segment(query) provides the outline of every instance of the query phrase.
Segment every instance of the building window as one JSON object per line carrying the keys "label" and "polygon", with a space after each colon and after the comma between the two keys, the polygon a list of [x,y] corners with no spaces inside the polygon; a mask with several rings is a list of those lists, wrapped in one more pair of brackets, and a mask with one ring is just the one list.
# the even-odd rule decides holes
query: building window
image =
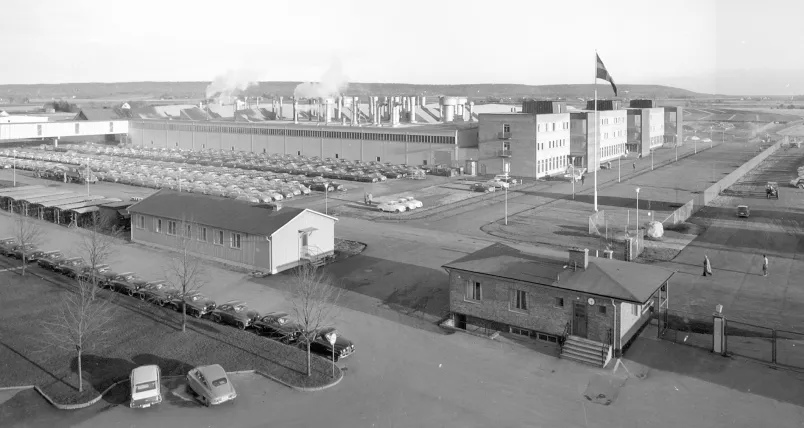
{"label": "building window", "polygon": [[162,220],[160,219],[155,219],[155,232],[158,233],[162,233]]}
{"label": "building window", "polygon": [[604,315],[607,313],[607,309],[606,306],[599,306],[598,309],[599,314]]}
{"label": "building window", "polygon": [[145,227],[145,217],[141,215],[137,215],[136,227],[139,229],[144,229]]}
{"label": "building window", "polygon": [[339,159],[339,154],[336,153],[335,155],[335,159]]}
{"label": "building window", "polygon": [[214,244],[219,245],[223,245],[224,241],[224,232],[220,230],[216,231],[215,230],[214,243]]}
{"label": "building window", "polygon": [[510,326],[510,332],[513,334],[522,335],[520,336],[530,337],[531,335],[531,331],[526,329]]}
{"label": "building window", "polygon": [[423,160],[423,164],[421,164],[425,166],[428,165],[428,161],[427,160]]}
{"label": "building window", "polygon": [[506,133],[510,133],[510,124],[503,124],[503,132]]}
{"label": "building window", "polygon": [[198,231],[198,235],[197,237],[199,241],[206,242],[208,241],[207,234],[207,228],[205,227],[199,226]]}
{"label": "building window", "polygon": [[174,221],[168,221],[167,224],[167,234],[170,235],[176,235],[177,231],[176,226],[176,222]]}
{"label": "building window", "polygon": [[191,231],[192,227],[190,224],[186,224],[185,226],[184,235],[187,238],[191,238]]}
{"label": "building window", "polygon": [[76,123],[74,127],[75,129],[75,134],[79,134],[80,130],[80,124],[78,123]]}
{"label": "building window", "polygon": [[480,282],[470,281],[466,281],[466,288],[465,297],[467,300],[480,301],[482,297],[482,293],[481,286]]}
{"label": "building window", "polygon": [[564,299],[559,297],[558,297],[556,298],[555,299],[555,305],[559,307],[564,307]]}
{"label": "building window", "polygon": [[631,314],[634,316],[639,316],[639,306],[635,304],[631,304]]}
{"label": "building window", "polygon": [[378,155],[378,157],[376,157],[376,161],[379,162],[381,161],[381,159]]}
{"label": "building window", "polygon": [[297,151],[297,155],[301,156],[301,151]]}
{"label": "building window", "polygon": [[230,244],[231,248],[240,249],[241,247],[241,234],[237,233],[231,233],[230,236]]}
{"label": "building window", "polygon": [[545,341],[551,343],[558,343],[557,337],[555,336],[550,335],[542,333],[534,334],[534,335],[538,340]]}
{"label": "building window", "polygon": [[526,291],[522,290],[511,290],[511,297],[510,308],[514,310],[528,311],[527,299],[527,295]]}

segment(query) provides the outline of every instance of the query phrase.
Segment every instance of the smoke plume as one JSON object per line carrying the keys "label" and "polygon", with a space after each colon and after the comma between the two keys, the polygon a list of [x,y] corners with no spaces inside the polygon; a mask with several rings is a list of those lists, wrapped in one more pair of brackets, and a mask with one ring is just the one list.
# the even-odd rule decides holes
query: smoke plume
{"label": "smoke plume", "polygon": [[327,71],[322,76],[320,82],[312,82],[302,83],[297,86],[294,91],[294,97],[299,98],[313,98],[334,97],[344,92],[348,86],[348,79],[343,72],[341,62],[336,59]]}
{"label": "smoke plume", "polygon": [[216,76],[212,82],[206,87],[206,98],[209,99],[218,94],[222,97],[231,97],[236,96],[251,86],[258,85],[258,73],[252,71],[242,70],[230,70],[223,74]]}

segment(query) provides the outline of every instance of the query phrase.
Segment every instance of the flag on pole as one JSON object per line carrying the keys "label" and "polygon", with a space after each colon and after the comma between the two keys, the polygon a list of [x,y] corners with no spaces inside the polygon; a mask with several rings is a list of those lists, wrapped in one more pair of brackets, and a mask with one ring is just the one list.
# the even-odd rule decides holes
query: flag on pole
{"label": "flag on pole", "polygon": [[596,64],[596,78],[608,81],[611,85],[614,92],[615,96],[617,96],[617,88],[615,83],[599,56],[596,54],[597,59]]}

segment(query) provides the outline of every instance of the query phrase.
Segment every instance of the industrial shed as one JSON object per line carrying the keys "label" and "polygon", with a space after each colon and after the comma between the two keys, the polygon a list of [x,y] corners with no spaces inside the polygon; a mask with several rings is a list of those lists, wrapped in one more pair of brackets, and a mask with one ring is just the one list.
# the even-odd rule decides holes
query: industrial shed
{"label": "industrial shed", "polygon": [[308,262],[314,262],[334,253],[334,227],[336,218],[308,209],[303,209],[272,204],[253,205],[213,196],[162,189],[158,192],[136,203],[128,208],[132,220],[131,241],[164,249],[173,250],[186,247],[195,256],[232,265],[274,274]]}
{"label": "industrial shed", "polygon": [[99,218],[104,225],[122,230],[129,231],[131,226],[130,215],[128,208],[134,203],[129,201],[120,201],[99,205]]}

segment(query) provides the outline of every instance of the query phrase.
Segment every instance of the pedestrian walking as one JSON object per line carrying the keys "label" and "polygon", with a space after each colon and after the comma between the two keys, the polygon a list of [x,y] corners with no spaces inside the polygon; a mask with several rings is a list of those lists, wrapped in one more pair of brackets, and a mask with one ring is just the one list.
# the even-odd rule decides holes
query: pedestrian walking
{"label": "pedestrian walking", "polygon": [[368,205],[372,205],[373,203],[373,197],[371,193],[369,193],[368,196]]}
{"label": "pedestrian walking", "polygon": [[636,166],[636,162],[633,162],[633,169],[635,172]]}
{"label": "pedestrian walking", "polygon": [[582,186],[583,186],[585,182],[585,175],[583,175],[581,176],[581,180]]}
{"label": "pedestrian walking", "polygon": [[704,266],[703,275],[704,277],[708,275],[713,276],[710,260],[709,260],[707,255],[705,255]]}
{"label": "pedestrian walking", "polygon": [[768,275],[769,262],[767,256],[763,254],[763,263],[762,268],[763,276],[765,277],[769,276]]}
{"label": "pedestrian walking", "polygon": [[368,205],[368,197],[367,193],[364,192],[364,205]]}

